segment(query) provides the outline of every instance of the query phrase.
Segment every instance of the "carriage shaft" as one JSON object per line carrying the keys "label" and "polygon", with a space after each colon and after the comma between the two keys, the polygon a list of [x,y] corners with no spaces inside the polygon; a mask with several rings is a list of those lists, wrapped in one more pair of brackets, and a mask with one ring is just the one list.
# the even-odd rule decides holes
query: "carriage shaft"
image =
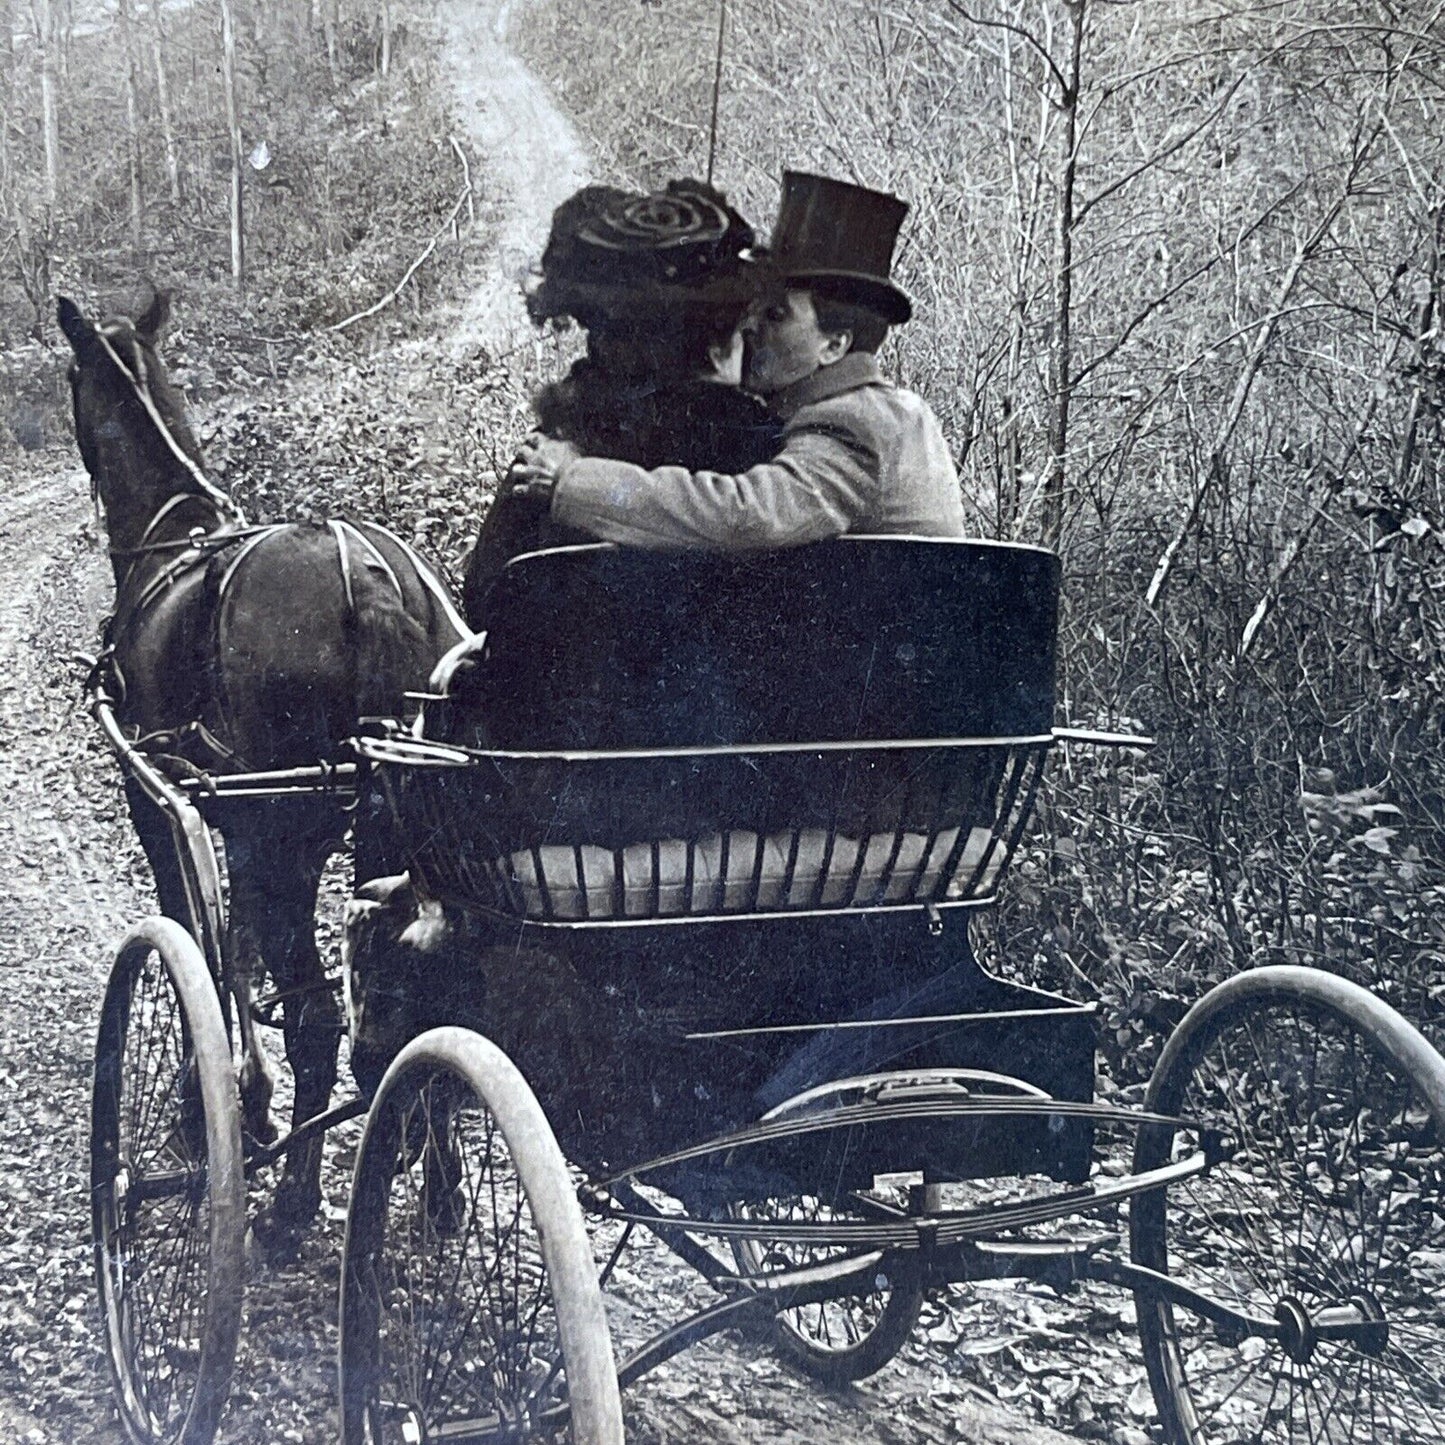
{"label": "carriage shaft", "polygon": [[203,816],[184,793],[127,736],[115,714],[113,701],[102,692],[93,694],[92,710],[125,771],[164,814],[170,827],[191,922],[191,932],[200,945],[213,977],[219,985],[225,976],[223,952],[225,917],[220,873],[211,836]]}
{"label": "carriage shaft", "polygon": [[248,1158],[246,1171],[248,1177],[258,1169],[273,1164],[293,1149],[336,1126],[366,1114],[369,1102],[362,1098],[355,1098],[308,1119],[270,1146],[254,1146]]}

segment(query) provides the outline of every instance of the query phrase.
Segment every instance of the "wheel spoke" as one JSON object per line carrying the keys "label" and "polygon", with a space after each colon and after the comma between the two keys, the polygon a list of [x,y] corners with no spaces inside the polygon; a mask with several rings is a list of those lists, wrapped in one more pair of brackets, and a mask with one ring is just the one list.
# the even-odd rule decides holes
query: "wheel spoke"
{"label": "wheel spoke", "polygon": [[[922,1301],[922,1287],[911,1276],[892,1280],[889,1286],[783,1310],[777,1317],[777,1337],[782,1350],[801,1367],[828,1383],[837,1384],[859,1379],[877,1371],[902,1347],[916,1322]],[[839,1203],[834,1207],[816,1195],[789,1195],[734,1205],[736,1217],[780,1223],[811,1222],[870,1215],[868,1203],[887,1203],[890,1213],[899,1213],[896,1201],[845,1191],[848,1140],[841,1141],[831,1169],[819,1168],[820,1187],[831,1183],[830,1197]],[[740,1239],[733,1247],[739,1268],[745,1274],[775,1273],[847,1258],[847,1247]]]}
{"label": "wheel spoke", "polygon": [[[380,1445],[414,1437],[431,1438],[443,1427],[467,1421],[496,1429],[500,1438],[526,1438],[526,1422],[566,1398],[556,1307],[527,1193],[495,1116],[465,1079],[440,1065],[401,1082],[388,1104],[400,1126],[390,1138],[390,1189],[359,1190],[351,1227],[358,1239],[378,1242],[371,1271],[347,1264],[344,1318],[364,1322],[382,1344],[367,1378],[371,1434],[355,1437]],[[351,1340],[354,1324],[343,1329],[343,1393],[370,1349]],[[367,1151],[381,1146],[365,1145],[358,1179],[371,1167]],[[360,1415],[354,1402],[343,1409],[348,1421]],[[392,1401],[405,1409],[386,1411],[380,1401]]]}

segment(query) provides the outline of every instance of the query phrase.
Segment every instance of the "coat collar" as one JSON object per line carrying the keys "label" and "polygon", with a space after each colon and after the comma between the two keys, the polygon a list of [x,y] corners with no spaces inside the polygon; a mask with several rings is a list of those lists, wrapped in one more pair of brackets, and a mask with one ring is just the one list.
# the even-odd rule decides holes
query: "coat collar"
{"label": "coat collar", "polygon": [[822,367],[767,399],[774,412],[786,420],[801,408],[868,385],[882,384],[885,380],[873,353],[851,352],[830,366]]}

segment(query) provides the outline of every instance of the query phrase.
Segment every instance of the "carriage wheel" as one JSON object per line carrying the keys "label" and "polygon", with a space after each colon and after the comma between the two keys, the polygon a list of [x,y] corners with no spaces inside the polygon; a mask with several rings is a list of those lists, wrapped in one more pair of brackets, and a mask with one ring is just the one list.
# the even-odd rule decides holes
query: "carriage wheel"
{"label": "carriage wheel", "polygon": [[245,1213],[239,1114],[228,1040],[214,986],[195,941],[171,920],[151,919],[132,930],[120,947],[107,988],[98,1038],[92,1107],[91,1194],[96,1267],[108,1355],[127,1432],[142,1445],[204,1445],[212,1439],[229,1389],[241,1318]]}
{"label": "carriage wheel", "polygon": [[621,1445],[623,1435],[618,1384],[594,1261],[568,1170],[545,1116],[524,1079],[501,1051],[478,1035],[456,1027],[431,1030],[406,1046],[386,1073],[371,1109],[356,1166],[344,1254],[341,1311],[340,1386],[344,1445],[386,1445],[438,1439],[448,1427],[472,1440],[521,1442],[568,1427],[575,1445]]}
{"label": "carriage wheel", "polygon": [[[800,1367],[824,1383],[839,1385],[862,1379],[882,1369],[906,1343],[917,1324],[925,1296],[923,1276],[915,1257],[902,1253],[891,1257],[887,1276],[878,1276],[873,1291],[783,1310],[775,1318],[775,1337],[779,1350]],[[896,1198],[855,1192],[828,1202],[801,1193],[733,1206],[736,1218],[793,1222],[895,1215],[908,1205],[906,1189]],[[846,1256],[846,1248],[750,1239],[735,1240],[733,1252],[741,1274],[755,1275],[799,1268]],[[857,1100],[862,1089],[885,1080],[883,1075],[841,1080],[815,1088],[770,1110],[763,1119],[770,1120],[801,1110]],[[953,1076],[946,1071],[928,1071],[934,1080]]]}
{"label": "carriage wheel", "polygon": [[[871,1292],[785,1309],[775,1317],[775,1337],[779,1350],[808,1373],[826,1384],[839,1385],[865,1378],[883,1368],[907,1342],[919,1318],[925,1294],[921,1275],[908,1255],[896,1255]],[[845,1249],[746,1239],[735,1241],[734,1251],[740,1273],[757,1275],[816,1264],[847,1254]],[[868,1195],[859,1195],[856,1213],[839,1204],[831,1207],[810,1196],[793,1196],[735,1207],[739,1218],[784,1222],[856,1218],[867,1211]]]}
{"label": "carriage wheel", "polygon": [[[1130,1236],[1134,1260],[1257,1319],[1276,1322],[1275,1338],[1231,1336],[1142,1289],[1135,1292],[1142,1350],[1167,1438],[1177,1445],[1231,1445],[1235,1442],[1419,1442],[1445,1440],[1445,1334],[1440,1327],[1445,1271],[1445,1062],[1416,1030],[1370,993],[1334,976],[1298,968],[1267,968],[1246,973],[1216,988],[1189,1013],[1169,1041],[1149,1086],[1146,1108],[1217,1123],[1225,1131],[1229,1157],[1189,1183],[1133,1201]],[[1194,1130],[1141,1129],[1134,1167],[1151,1168],[1197,1148]],[[1347,1321],[1345,1336],[1328,1334],[1331,1319]]]}

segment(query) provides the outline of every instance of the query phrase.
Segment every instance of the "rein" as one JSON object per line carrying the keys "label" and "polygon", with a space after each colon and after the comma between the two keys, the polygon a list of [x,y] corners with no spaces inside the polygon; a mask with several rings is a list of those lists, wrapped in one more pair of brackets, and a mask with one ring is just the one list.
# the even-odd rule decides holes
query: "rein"
{"label": "rein", "polygon": [[202,545],[204,539],[218,541],[248,534],[256,528],[228,526],[232,519],[212,503],[215,526],[209,528],[193,527],[185,537],[158,542],[148,540],[167,516],[181,505],[192,502],[211,502],[211,498],[192,493],[181,493],[168,499],[157,512],[147,526],[138,545],[130,548],[108,547],[111,558],[136,558],[156,553]]}
{"label": "rein", "polygon": [[[135,616],[182,575],[235,542],[272,529],[268,527],[232,527],[217,509],[214,518],[217,525],[209,530],[196,526],[183,537],[153,542],[149,540],[160,524],[181,504],[195,501],[210,502],[209,498],[190,493],[183,493],[169,499],[151,520],[136,548],[109,548],[111,558],[131,561],[117,587],[117,615]],[[134,597],[130,595],[136,580],[136,574],[146,558],[174,552],[173,560],[147,581]]]}

